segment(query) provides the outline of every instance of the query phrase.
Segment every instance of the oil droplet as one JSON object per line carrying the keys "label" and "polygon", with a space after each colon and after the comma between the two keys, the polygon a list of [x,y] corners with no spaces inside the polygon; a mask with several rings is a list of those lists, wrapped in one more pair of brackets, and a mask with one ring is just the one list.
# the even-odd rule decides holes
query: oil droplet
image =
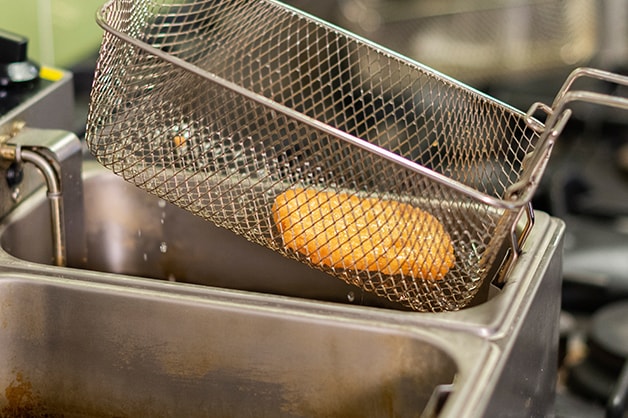
{"label": "oil droplet", "polygon": [[161,253],[166,253],[168,249],[167,244],[166,242],[161,242],[159,248]]}
{"label": "oil droplet", "polygon": [[140,237],[142,236],[142,231],[143,230],[139,229],[137,231],[137,236]]}
{"label": "oil droplet", "polygon": [[355,301],[355,293],[352,291],[350,291],[347,295],[347,300],[352,303],[353,302]]}
{"label": "oil droplet", "polygon": [[148,256],[147,258],[147,253],[144,253],[143,255],[143,259],[146,263]]}
{"label": "oil droplet", "polygon": [[11,198],[13,202],[17,202],[19,200],[20,196],[21,193],[19,188],[16,187],[16,188],[12,190],[11,194]]}
{"label": "oil droplet", "polygon": [[166,204],[166,201],[162,199],[161,198],[158,202],[158,206],[161,208],[165,208]]}

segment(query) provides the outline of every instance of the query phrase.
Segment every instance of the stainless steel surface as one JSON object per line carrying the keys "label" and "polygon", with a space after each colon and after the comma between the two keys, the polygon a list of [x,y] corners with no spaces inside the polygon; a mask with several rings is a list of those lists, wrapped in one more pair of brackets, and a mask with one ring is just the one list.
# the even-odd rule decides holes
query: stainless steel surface
{"label": "stainless steel surface", "polygon": [[478,417],[483,416],[551,416],[556,378],[556,351],[563,224],[540,212],[503,287],[487,286],[488,296],[457,312],[417,313],[358,291],[338,280],[235,235],[133,186],[91,161],[77,164],[76,137],[58,133],[45,137],[46,146],[68,169],[62,171],[71,193],[64,195],[73,202],[64,214],[74,233],[68,235],[68,267],[53,266],[49,207],[44,187],[10,206],[11,212],[0,221],[0,416],[144,416],[396,416]]}
{"label": "stainless steel surface", "polygon": [[[103,164],[136,185],[269,248],[347,280],[362,283],[362,287],[418,310],[456,310],[471,302],[494,266],[501,263],[497,255],[527,201],[503,198],[509,187],[531,168],[522,163],[534,148],[539,135],[527,126],[524,114],[438,73],[274,1],[193,2],[182,4],[112,0],[99,13],[99,21],[106,31],[91,99],[87,133],[90,150]],[[430,284],[413,274],[401,277],[349,268],[340,273],[285,249],[270,217],[270,208],[276,195],[297,185],[406,202],[430,212],[443,223],[454,242],[457,263],[444,279]],[[367,77],[357,69],[367,61],[369,70]]]}
{"label": "stainless steel surface", "polygon": [[54,69],[56,80],[45,79],[40,86],[34,87],[35,94],[30,95],[27,100],[20,102],[6,113],[0,114],[0,133],[5,133],[13,121],[24,121],[29,126],[42,129],[59,129],[71,131],[73,126],[73,111],[74,101],[72,81],[73,77],[71,73],[62,70]]}
{"label": "stainless steel surface", "polygon": [[[562,223],[540,212],[504,289],[492,289],[489,301],[457,312],[419,313],[384,306],[337,280],[233,234],[137,188],[90,160],[83,167],[87,260],[68,257],[69,267],[51,266],[51,244],[46,236],[50,222],[44,189],[22,202],[0,225],[0,270],[7,272],[9,286],[0,278],[0,315],[5,326],[0,333],[0,341],[14,341],[5,352],[12,367],[6,370],[0,388],[28,382],[41,407],[53,404],[71,410],[89,407],[95,416],[108,409],[132,416],[140,408],[151,408],[145,400],[152,392],[152,404],[166,416],[186,415],[191,404],[180,399],[194,399],[199,407],[220,408],[224,415],[237,416],[256,411],[271,416],[287,412],[272,408],[288,404],[298,409],[313,398],[298,391],[309,383],[327,395],[321,376],[327,372],[328,350],[341,350],[336,370],[346,374],[344,388],[333,391],[334,398],[300,415],[314,416],[342,404],[342,414],[377,415],[382,400],[384,368],[390,368],[385,387],[394,389],[384,416],[401,410],[402,415],[417,416],[428,401],[422,391],[397,402],[409,381],[430,392],[436,384],[454,380],[454,387],[438,417],[481,416],[518,411],[543,416],[552,410],[560,286]],[[353,380],[362,391],[364,373],[374,385],[372,409],[362,410],[360,394],[347,401]],[[283,388],[292,385],[303,403],[280,398]],[[277,393],[258,382],[276,382]],[[207,359],[219,359],[223,362],[208,369]],[[234,384],[246,392],[233,399]],[[74,389],[58,391],[61,379]],[[424,372],[434,379],[427,383],[419,378]],[[194,415],[216,416],[199,408]],[[403,349],[391,349],[398,341]],[[371,372],[366,364],[377,363]]]}
{"label": "stainless steel surface", "polygon": [[496,356],[496,349],[477,337],[428,329],[418,329],[330,316],[325,308],[303,307],[224,295],[219,299],[201,288],[185,289],[163,283],[142,288],[140,283],[130,286],[2,273],[0,277],[0,320],[3,325],[0,335],[0,357],[4,366],[0,372],[0,408],[4,416],[164,416],[258,417],[397,416],[419,417],[437,385],[455,382],[461,384],[448,407],[453,411],[472,411],[477,405],[478,397],[471,397],[472,387],[463,382],[488,382],[482,363],[492,364]]}
{"label": "stainless steel surface", "polygon": [[[93,161],[87,161],[84,166],[83,201],[84,213],[74,210],[66,211],[69,218],[84,220],[84,236],[73,235],[69,238],[84,245],[84,254],[71,253],[67,263],[69,267],[117,273],[175,281],[341,302],[365,303],[370,305],[400,308],[402,306],[362,292],[357,288],[295,261],[287,259],[266,248],[247,241],[226,229],[217,227],[211,223],[140,189],[120,178]],[[1,241],[4,249],[16,257],[36,263],[51,264],[50,216],[44,189],[25,201],[5,221]],[[37,241],[27,238],[38,235]]]}
{"label": "stainless steel surface", "polygon": [[[403,306],[372,295],[294,260],[288,259],[262,246],[250,242],[232,232],[213,224],[128,183],[94,161],[86,161],[83,166],[83,188],[84,200],[83,215],[70,210],[67,214],[69,218],[84,218],[84,237],[72,236],[75,241],[85,243],[87,258],[72,256],[68,258],[68,267],[219,287],[267,293],[332,302],[405,310]],[[425,314],[418,317],[452,319],[453,324],[469,328],[482,335],[498,334],[507,324],[508,306],[519,304],[530,283],[530,272],[547,268],[540,255],[558,244],[551,241],[554,227],[546,214],[538,213],[536,222],[517,264],[511,271],[511,282],[502,289],[492,286],[487,296],[474,307],[442,316]],[[0,224],[0,261],[9,255],[36,265],[38,272],[42,268],[41,264],[51,264],[50,216],[44,189],[40,191],[24,202]],[[36,235],[42,239],[34,241],[27,238]]]}

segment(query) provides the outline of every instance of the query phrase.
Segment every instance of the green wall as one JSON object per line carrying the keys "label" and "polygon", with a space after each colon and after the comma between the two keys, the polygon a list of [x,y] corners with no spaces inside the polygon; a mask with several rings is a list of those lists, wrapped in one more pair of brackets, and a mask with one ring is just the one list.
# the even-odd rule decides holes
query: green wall
{"label": "green wall", "polygon": [[33,60],[46,65],[66,68],[92,54],[97,50],[102,34],[102,29],[95,23],[95,14],[98,9],[106,0],[0,0],[0,28],[25,36],[29,38],[29,56]]}

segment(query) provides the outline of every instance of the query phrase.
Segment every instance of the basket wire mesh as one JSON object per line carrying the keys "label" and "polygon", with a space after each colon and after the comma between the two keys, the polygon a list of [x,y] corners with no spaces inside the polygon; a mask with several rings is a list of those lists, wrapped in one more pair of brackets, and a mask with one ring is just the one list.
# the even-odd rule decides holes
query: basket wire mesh
{"label": "basket wire mesh", "polygon": [[[243,237],[417,311],[457,310],[469,304],[503,261],[501,253],[530,198],[517,198],[507,192],[533,169],[524,162],[540,141],[540,129],[530,128],[527,115],[424,66],[273,0],[200,0],[175,2],[167,0],[111,0],[99,11],[98,20],[105,30],[91,98],[87,133],[88,148],[101,163],[134,184]],[[398,259],[399,242],[385,243],[381,233],[368,235],[346,223],[352,213],[375,201],[402,207],[401,214],[418,209],[434,217],[451,242],[455,260],[442,275],[421,274],[429,260],[417,269],[396,270],[382,265],[385,261],[359,263],[354,239],[375,241],[370,247]],[[291,248],[273,210],[277,197],[288,190],[312,190],[346,198],[349,203],[335,207],[342,212],[333,227],[349,236],[349,250],[328,247],[336,241],[323,233],[299,251]],[[394,230],[413,246],[420,237],[415,233],[428,227],[424,218],[402,221],[382,211],[383,221],[397,222]],[[340,254],[340,263],[320,262],[320,252]],[[420,250],[438,255],[443,243],[433,239],[433,247]],[[303,223],[316,214],[314,208],[295,223]]]}

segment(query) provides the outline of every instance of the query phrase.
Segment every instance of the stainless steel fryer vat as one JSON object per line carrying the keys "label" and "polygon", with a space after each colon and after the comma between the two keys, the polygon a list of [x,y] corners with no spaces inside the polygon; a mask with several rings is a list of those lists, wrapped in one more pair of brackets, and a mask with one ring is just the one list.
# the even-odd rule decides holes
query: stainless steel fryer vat
{"label": "stainless steel fryer vat", "polygon": [[[501,287],[489,286],[486,294],[473,305],[458,312],[435,314],[409,312],[405,306],[378,297],[296,261],[281,256],[273,251],[250,242],[232,232],[219,227],[126,182],[90,158],[83,163],[82,197],[69,194],[68,199],[82,198],[82,202],[69,205],[68,218],[84,219],[83,234],[68,235],[68,268],[54,268],[49,210],[44,189],[39,190],[24,201],[0,223],[0,261],[17,268],[59,274],[76,269],[133,276],[173,282],[261,293],[371,308],[382,308],[383,312],[403,312],[407,314],[397,319],[403,321],[429,318],[450,319],[456,324],[480,335],[489,335],[502,332],[510,306],[525,296],[534,272],[549,269],[557,284],[560,280],[557,270],[561,260],[553,260],[549,266],[544,254],[549,251],[552,257],[559,245],[554,236],[557,221],[542,213],[536,213],[536,220],[517,264],[510,273],[508,283]],[[550,300],[559,296],[548,291],[546,297]],[[79,207],[84,213],[77,213]]]}
{"label": "stainless steel fryer vat", "polygon": [[[482,416],[519,411],[544,416],[552,409],[555,382],[560,282],[562,223],[540,212],[507,283],[479,305],[455,312],[422,313],[372,306],[356,298],[351,305],[342,281],[326,278],[340,287],[329,287],[322,276],[301,274],[311,269],[221,229],[128,184],[91,160],[84,163],[85,235],[69,237],[68,246],[87,245],[87,260],[68,247],[68,267],[53,266],[48,207],[43,189],[28,197],[0,222],[0,341],[5,367],[0,380],[0,408],[69,414],[79,411],[89,416],[132,416],[144,408],[157,408],[163,416],[198,415],[215,417],[219,407],[228,416],[249,416],[251,409],[270,416],[315,416],[333,410],[370,416],[347,391],[335,391],[336,398],[309,410],[311,396],[290,391],[300,401],[286,402],[283,383],[299,388],[319,384],[305,381],[309,371],[332,359],[327,355],[333,347],[335,363],[351,353],[353,364],[341,364],[330,373],[345,372],[342,382],[363,381],[362,373],[391,376],[390,386],[374,385],[372,412],[387,408],[382,415],[419,415],[425,407],[439,417]],[[168,281],[169,271],[158,272],[159,281],[149,278],[157,265],[168,266],[167,260],[182,257],[196,273],[188,283]],[[209,264],[207,258],[217,247],[235,254],[250,254],[251,266],[241,257],[235,261],[219,257]],[[252,289],[222,289],[210,278],[230,274],[223,283],[249,283]],[[364,357],[354,356],[367,348],[377,366],[373,371],[362,370]],[[270,278],[271,293],[251,292],[261,277]],[[172,231],[179,226],[187,237],[186,246],[176,245]],[[209,252],[194,260],[185,258],[197,243]],[[260,361],[255,375],[240,368],[251,357]],[[236,381],[243,391],[237,401],[226,392]],[[197,228],[217,241],[190,240]],[[137,219],[128,207],[143,208],[139,236]],[[28,394],[21,404],[5,397],[19,392]],[[135,278],[116,269],[136,265]],[[427,358],[441,367],[428,370],[420,364]],[[133,253],[128,240],[145,244]],[[389,350],[391,341],[399,341],[402,351]],[[418,392],[406,393],[408,380]],[[259,333],[270,329],[260,346]],[[144,261],[144,250],[149,248],[150,263]],[[105,210],[93,210],[107,202],[112,202]],[[273,392],[262,382],[275,382]],[[160,250],[163,241],[169,245],[166,253]],[[314,344],[308,331],[320,337]],[[220,366],[207,361],[221,358]],[[260,397],[268,401],[259,407]],[[282,367],[285,356],[291,359]]]}
{"label": "stainless steel fryer vat", "polygon": [[[0,413],[3,417],[32,416],[60,417],[65,416],[109,417],[157,416],[236,417],[318,417],[335,416],[377,417],[389,415],[419,417],[438,385],[483,378],[482,367],[470,359],[495,362],[496,350],[476,336],[396,327],[356,320],[339,320],[307,307],[292,307],[284,303],[270,305],[262,299],[223,295],[219,297],[200,288],[185,289],[158,282],[121,286],[116,282],[100,283],[23,274],[0,274],[0,359],[3,365],[0,375]],[[468,397],[472,388],[460,389],[460,397]],[[464,345],[465,350],[456,350],[457,345]]]}
{"label": "stainless steel fryer vat", "polygon": [[[132,416],[149,412],[164,416],[249,416],[253,409],[258,416],[419,416],[425,409],[439,417],[482,416],[523,410],[545,416],[552,408],[556,372],[557,324],[562,226],[542,216],[539,249],[529,253],[525,271],[517,273],[501,293],[482,305],[462,311],[432,314],[353,306],[265,294],[229,290],[33,263],[3,255],[0,259],[0,348],[5,366],[0,377],[0,406],[11,417],[11,411],[65,415],[77,412],[87,416]],[[26,393],[16,402],[8,393]]]}

